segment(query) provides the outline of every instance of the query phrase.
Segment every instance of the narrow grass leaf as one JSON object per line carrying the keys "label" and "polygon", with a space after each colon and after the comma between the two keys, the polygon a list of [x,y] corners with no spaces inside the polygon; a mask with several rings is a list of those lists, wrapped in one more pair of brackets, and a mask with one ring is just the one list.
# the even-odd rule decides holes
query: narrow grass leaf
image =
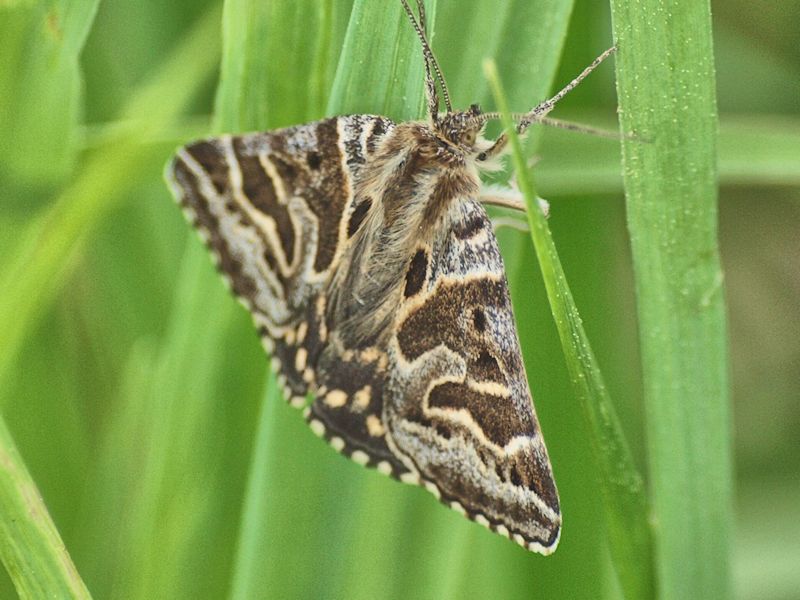
{"label": "narrow grass leaf", "polygon": [[[303,565],[294,566],[278,559],[276,541],[291,539],[294,552],[315,552],[320,545],[295,534],[298,521],[313,539],[363,540],[356,530],[365,518],[351,509],[366,495],[373,498],[367,477],[381,477],[373,473],[365,474],[356,466],[344,460],[314,439],[301,419],[273,394],[268,393],[256,440],[257,451],[253,458],[233,585],[233,597],[247,597],[253,589],[285,589],[299,595],[323,595],[337,589],[351,597],[367,597],[358,590],[378,590],[386,573],[377,569],[372,577],[360,576],[358,581],[349,577],[350,573],[323,562],[313,578]],[[326,112],[334,114],[365,111],[398,115],[406,111],[418,117],[422,99],[421,54],[418,43],[402,14],[399,3],[384,6],[357,2],[352,13],[339,3],[335,3],[333,14],[322,13],[316,26],[325,27],[327,22],[341,23],[343,13],[349,17],[348,36],[369,37],[359,27],[374,24],[389,14],[396,29],[405,24],[400,50],[391,44],[382,45],[378,52],[345,44],[344,57],[338,58],[345,29],[338,27],[330,40],[319,44],[319,52],[304,59],[309,63],[287,70],[283,58],[287,45],[274,44],[267,60],[270,78],[305,82],[317,94],[322,79],[328,89],[335,64],[340,90],[348,89],[353,96],[348,102],[335,95]],[[313,107],[305,108],[293,98],[304,93],[302,89],[281,93],[263,83],[259,87],[248,91],[266,105],[282,102],[293,108],[293,114],[285,116],[286,123],[301,123],[320,116]],[[229,70],[221,82],[218,94],[218,114],[223,129],[241,126],[229,118],[227,108],[240,93],[241,87],[253,84],[251,74]],[[287,15],[283,21],[283,36],[306,40],[313,37],[314,23],[293,22]],[[249,54],[263,53],[263,43],[254,36],[248,46],[229,50],[245,54],[228,60],[251,65]],[[385,91],[391,81],[410,78],[410,64],[415,68],[414,88],[410,94]],[[263,131],[285,123],[274,122],[269,112],[258,115],[251,125]],[[348,64],[371,64],[373,58],[386,67],[380,71],[347,71]],[[227,23],[226,35],[239,36],[242,23]],[[308,81],[297,74],[310,69],[318,75]],[[370,101],[370,109],[352,105],[364,97]],[[350,551],[355,558],[364,553],[355,545]],[[293,474],[299,469],[304,474],[301,481]],[[380,89],[380,99],[368,95]],[[265,560],[276,568],[264,568]],[[289,514],[284,506],[293,506]],[[261,29],[251,22],[250,27]]]}
{"label": "narrow grass leaf", "polygon": [[654,547],[659,597],[665,600],[676,598],[731,598],[732,461],[724,291],[717,239],[717,125],[711,21],[709,2],[674,3],[666,0],[611,0],[612,15],[619,52],[616,64],[622,132],[634,132],[642,142],[625,139],[623,149],[627,212],[635,274],[643,369],[646,427],[653,515],[655,524]]}
{"label": "narrow grass leaf", "polygon": [[[563,366],[547,348],[558,343],[554,329],[547,321],[546,303],[539,277],[530,277],[533,254],[526,237],[502,227],[498,232],[531,388],[558,482],[565,519],[565,534],[555,555],[547,558],[522,554],[487,532],[478,531],[464,562],[461,593],[477,597],[492,595],[507,598],[595,598],[602,581],[608,576],[601,543],[603,532],[596,525],[596,499],[585,493],[587,482],[594,481],[585,466],[591,462],[591,451],[584,439],[580,413],[566,414],[561,407],[571,394]],[[484,57],[494,57],[506,81],[509,102],[515,111],[525,111],[546,97],[553,84],[565,43],[573,7],[571,0],[514,0],[507,2],[440,3],[434,46],[448,81],[455,106],[463,108],[476,101],[486,110],[497,109],[480,66]],[[557,164],[559,159],[539,144],[539,130],[528,135],[526,155],[535,152],[543,157],[540,166]],[[587,180],[586,174],[561,182],[565,190]],[[493,174],[488,178],[498,182],[508,178],[509,172]],[[455,522],[445,531],[445,544],[454,534]],[[585,38],[569,40],[570,46],[586,46]],[[487,135],[492,138],[500,128],[492,122]]]}
{"label": "narrow grass leaf", "polygon": [[141,128],[128,129],[119,138],[92,152],[72,182],[47,209],[20,232],[17,244],[0,270],[0,287],[5,291],[0,297],[0,380],[9,375],[9,368],[29,329],[50,305],[69,274],[75,256],[88,236],[137,180],[130,177],[130,172],[136,172],[151,160],[151,147],[142,143],[168,124],[210,74],[219,59],[217,27],[219,22],[219,12],[211,12],[199,22],[173,54],[131,100],[124,112],[124,120],[141,124]]}
{"label": "narrow grass leaf", "polygon": [[[202,565],[203,550],[209,551],[209,519],[215,515],[214,506],[220,495],[207,485],[217,472],[221,441],[208,437],[202,445],[197,443],[197,432],[212,431],[222,400],[217,387],[225,354],[216,351],[227,330],[234,306],[211,274],[207,255],[198,245],[187,248],[187,257],[182,263],[175,294],[174,313],[159,353],[156,371],[152,372],[151,396],[141,399],[152,407],[147,414],[147,427],[136,436],[141,446],[141,476],[136,489],[136,501],[129,503],[127,517],[132,535],[129,544],[129,568],[120,576],[129,586],[116,589],[119,598],[194,597],[202,590],[198,584],[210,568]],[[172,560],[182,565],[181,569],[168,568]]]}
{"label": "narrow grass leaf", "polygon": [[26,467],[6,426],[4,420],[0,419],[0,558],[13,581],[20,598],[24,599],[51,598],[87,599],[91,597],[75,567],[48,513],[41,496]]}
{"label": "narrow grass leaf", "polygon": [[574,389],[588,423],[600,475],[598,483],[605,510],[605,518],[612,558],[627,598],[652,598],[651,556],[644,484],[636,469],[600,371],[582,324],[545,219],[537,203],[537,198],[494,62],[486,61],[485,69],[498,106],[503,115],[504,127],[509,134],[512,157],[520,190],[525,196],[529,226]]}
{"label": "narrow grass leaf", "polygon": [[[409,120],[418,119],[424,115],[424,88],[422,54],[420,44],[402,9],[399,1],[379,4],[365,0],[355,0],[337,67],[336,75],[328,102],[328,115],[361,113],[378,114],[398,120]],[[435,26],[436,0],[425,2],[429,31]]]}
{"label": "narrow grass leaf", "polygon": [[0,86],[0,164],[12,180],[24,181],[27,187],[43,188],[64,178],[73,166],[81,104],[81,79],[78,60],[100,0],[51,0],[32,4],[0,5]]}
{"label": "narrow grass leaf", "polygon": [[347,7],[329,0],[302,0],[295,2],[256,2],[252,0],[227,0],[224,5],[223,28],[223,58],[220,84],[217,91],[216,117],[219,130],[232,131],[258,130],[294,125],[304,119],[321,117],[332,74],[331,59],[332,41],[341,39],[341,13]]}

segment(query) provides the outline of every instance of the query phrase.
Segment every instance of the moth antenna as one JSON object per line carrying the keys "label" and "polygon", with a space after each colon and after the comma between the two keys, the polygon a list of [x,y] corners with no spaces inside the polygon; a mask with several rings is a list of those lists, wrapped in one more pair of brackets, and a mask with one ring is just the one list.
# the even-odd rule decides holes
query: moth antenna
{"label": "moth antenna", "polygon": [[[627,139],[639,140],[639,138],[633,134],[623,134],[582,124],[566,121],[549,117],[541,117],[534,120],[533,123],[595,136],[620,141]],[[491,113],[485,113],[481,115],[481,120],[501,120],[501,113],[493,112]],[[526,113],[511,113],[512,120],[519,122],[528,117]]]}
{"label": "moth antenna", "polygon": [[452,107],[447,86],[443,74],[427,40],[425,33],[425,10],[422,0],[416,0],[420,18],[418,22],[406,0],[400,0],[422,45],[425,62],[426,80],[426,92],[428,104],[428,111],[432,121],[438,123],[439,100],[436,85],[437,79],[440,85],[447,112],[452,112]]}
{"label": "moth antenna", "polygon": [[[433,52],[425,37],[423,42],[427,49],[427,53],[431,62],[433,69],[440,84],[445,105],[448,113],[453,111],[450,99],[449,92],[443,73]],[[425,9],[423,0],[417,0],[417,4],[419,15],[419,23],[421,31],[425,32],[427,30],[426,25]]]}
{"label": "moth antenna", "polygon": [[[576,77],[552,97],[542,102],[520,118],[516,128],[518,134],[522,134],[533,122],[544,122],[546,116],[560,100],[576,87],[609,56],[617,50],[616,46],[612,46],[599,56]],[[478,156],[479,160],[486,160],[502,151],[507,142],[507,136],[504,132],[489,149]],[[549,120],[551,125],[561,128],[561,125],[555,125],[556,122],[563,123],[559,121]],[[567,129],[572,127],[562,127]]]}
{"label": "moth antenna", "polygon": [[427,32],[426,20],[426,16],[424,4],[423,0],[416,0],[418,12],[418,16],[417,20],[420,28],[423,32]]}
{"label": "moth antenna", "polygon": [[631,133],[625,134],[620,134],[619,132],[611,131],[581,124],[548,117],[543,117],[533,121],[548,126],[609,139],[620,141],[627,139],[638,140],[637,136]]}

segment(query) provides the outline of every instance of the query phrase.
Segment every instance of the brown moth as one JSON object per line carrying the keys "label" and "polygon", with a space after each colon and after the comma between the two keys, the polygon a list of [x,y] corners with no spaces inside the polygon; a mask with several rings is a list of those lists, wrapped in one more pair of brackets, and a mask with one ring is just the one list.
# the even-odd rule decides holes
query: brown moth
{"label": "brown moth", "polygon": [[[201,235],[237,297],[251,313],[288,401],[302,408],[312,430],[355,461],[406,482],[422,485],[448,506],[533,551],[549,554],[558,544],[561,522],[558,494],[526,378],[502,260],[490,221],[482,205],[480,169],[505,146],[505,134],[492,144],[480,136],[485,123],[498,115],[482,113],[476,105],[465,111],[452,110],[442,74],[426,40],[423,4],[418,0],[419,17],[401,0],[421,41],[425,58],[428,122],[398,123],[373,115],[340,116],[271,132],[220,136],[184,146],[168,167],[168,179],[187,217]],[[544,122],[553,105],[592,70],[610,50],[555,96],[518,118],[520,133],[533,122]],[[437,82],[441,87],[447,111],[440,114]]]}

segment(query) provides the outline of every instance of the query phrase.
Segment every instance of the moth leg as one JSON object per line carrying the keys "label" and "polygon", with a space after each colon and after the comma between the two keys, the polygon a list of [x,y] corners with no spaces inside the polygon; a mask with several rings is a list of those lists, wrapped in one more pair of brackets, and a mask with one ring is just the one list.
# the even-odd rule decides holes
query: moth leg
{"label": "moth leg", "polygon": [[[527,211],[523,195],[514,187],[507,187],[492,185],[486,185],[481,190],[478,200],[481,204],[501,207],[510,209],[521,212]],[[537,198],[539,206],[546,218],[549,217],[549,204],[545,199]]]}
{"label": "moth leg", "polygon": [[497,232],[501,227],[506,227],[525,233],[530,233],[530,228],[527,222],[522,218],[511,216],[507,217],[495,217],[491,219],[492,225],[495,232]]}

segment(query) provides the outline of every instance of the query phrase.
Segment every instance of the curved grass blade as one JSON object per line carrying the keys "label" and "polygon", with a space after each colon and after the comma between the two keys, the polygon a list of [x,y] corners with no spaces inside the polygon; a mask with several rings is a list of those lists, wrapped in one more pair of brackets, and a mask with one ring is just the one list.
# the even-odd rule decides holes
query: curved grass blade
{"label": "curved grass blade", "polygon": [[61,598],[90,599],[90,594],[75,567],[50,517],[38,490],[22,460],[4,420],[0,419],[0,557],[21,598]]}
{"label": "curved grass blade", "polygon": [[503,116],[504,127],[509,133],[510,148],[519,187],[525,198],[531,234],[575,393],[587,422],[600,474],[598,483],[602,499],[612,558],[626,598],[652,598],[651,557],[646,499],[643,480],[636,469],[626,441],[570,291],[545,219],[538,205],[533,183],[525,162],[520,141],[516,134],[495,64],[487,60],[484,67],[497,104]]}

